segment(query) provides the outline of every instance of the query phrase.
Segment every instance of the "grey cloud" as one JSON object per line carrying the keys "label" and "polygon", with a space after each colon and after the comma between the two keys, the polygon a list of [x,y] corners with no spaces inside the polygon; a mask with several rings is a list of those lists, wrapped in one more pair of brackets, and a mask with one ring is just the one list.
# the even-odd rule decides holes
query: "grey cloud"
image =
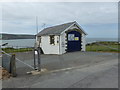
{"label": "grey cloud", "polygon": [[91,3],[93,2],[87,3],[78,2],[66,3],[57,3],[53,2],[41,3],[36,2],[38,3],[6,3],[2,4],[2,13],[3,17],[2,18],[2,22],[4,22],[7,27],[8,24],[9,28],[11,25],[11,29],[14,27],[19,27],[21,24],[23,28],[24,27],[35,26],[35,17],[38,16],[40,26],[44,23],[46,23],[47,26],[72,21],[76,20],[78,23],[83,24],[96,24],[113,23],[117,23],[117,14],[118,16],[117,7],[117,3],[111,2],[113,3],[103,3],[105,2],[99,3]]}

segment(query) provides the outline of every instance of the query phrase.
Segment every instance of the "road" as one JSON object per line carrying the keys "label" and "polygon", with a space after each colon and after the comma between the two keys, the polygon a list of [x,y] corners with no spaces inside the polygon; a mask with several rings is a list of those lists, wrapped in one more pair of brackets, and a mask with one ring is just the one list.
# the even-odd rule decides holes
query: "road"
{"label": "road", "polygon": [[[71,65],[68,70],[68,67],[64,67],[64,69],[60,68],[57,69],[57,71],[53,69],[50,69],[51,70],[47,73],[46,73],[35,75],[19,74],[18,77],[14,78],[9,78],[11,79],[5,80],[3,82],[3,87],[6,88],[117,88],[118,86],[118,59],[117,55],[104,53],[95,53],[97,54],[89,53],[89,52],[84,55],[78,56],[75,61],[76,61],[79,60],[79,64],[77,64],[72,62],[68,62],[64,61],[68,64]],[[70,59],[69,60],[71,61],[70,58],[71,57],[69,53],[68,55],[67,53],[67,59],[66,56],[65,55],[64,60]],[[75,57],[75,55],[79,55],[79,53],[75,53],[73,57]],[[84,56],[84,63],[83,60],[80,60],[80,56],[83,59]],[[25,70],[25,68],[20,70],[22,71],[21,72]],[[92,63],[90,62],[92,59]],[[68,56],[70,56],[69,58]],[[47,58],[46,56],[45,58]],[[53,66],[55,66],[54,64]],[[50,67],[52,68],[52,66]],[[52,57],[53,59],[53,56]],[[83,64],[80,64],[81,63]]]}
{"label": "road", "polygon": [[48,79],[48,78],[42,81],[41,81],[29,86],[26,87],[29,88],[27,87],[32,88],[117,88],[118,86],[118,75],[117,60],[115,60],[106,62],[100,64],[87,67],[85,67],[81,69],[78,68],[78,69],[56,73],[55,73],[51,76],[52,77]]}

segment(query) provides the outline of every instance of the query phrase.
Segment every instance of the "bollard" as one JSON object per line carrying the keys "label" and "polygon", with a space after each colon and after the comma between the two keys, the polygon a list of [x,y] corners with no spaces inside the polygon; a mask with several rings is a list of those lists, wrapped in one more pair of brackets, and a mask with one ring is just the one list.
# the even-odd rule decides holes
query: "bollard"
{"label": "bollard", "polygon": [[[38,49],[34,49],[34,69],[40,71],[41,71],[41,66],[40,53],[41,55],[40,47],[36,48]],[[37,54],[37,58],[36,56]],[[35,54],[35,52],[36,52],[36,53]]]}
{"label": "bollard", "polygon": [[12,54],[10,61],[10,72],[14,78],[15,77],[17,76],[16,71],[16,65],[15,54]]}
{"label": "bollard", "polygon": [[36,57],[35,53],[36,49],[34,49],[34,68],[36,71],[36,60],[35,55]]}
{"label": "bollard", "polygon": [[38,49],[38,71],[41,71],[41,62],[40,57],[41,51],[39,46]]}

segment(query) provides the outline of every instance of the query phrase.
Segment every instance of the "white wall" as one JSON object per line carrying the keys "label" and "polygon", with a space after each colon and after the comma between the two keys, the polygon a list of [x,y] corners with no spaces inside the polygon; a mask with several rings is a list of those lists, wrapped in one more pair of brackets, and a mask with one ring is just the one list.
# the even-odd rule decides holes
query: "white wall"
{"label": "white wall", "polygon": [[60,54],[66,53],[66,51],[65,51],[67,44],[66,46],[67,41],[65,40],[66,38],[66,33],[64,33],[60,35]]}
{"label": "white wall", "polygon": [[59,43],[57,43],[57,39],[59,39],[59,36],[55,36],[55,45],[51,45],[50,42],[50,37],[48,36],[41,36],[41,41],[40,46],[42,49],[45,55],[46,54],[59,54]]}
{"label": "white wall", "polygon": [[80,51],[86,51],[86,36],[83,32],[82,35],[82,39],[81,37],[82,43],[82,50]]}

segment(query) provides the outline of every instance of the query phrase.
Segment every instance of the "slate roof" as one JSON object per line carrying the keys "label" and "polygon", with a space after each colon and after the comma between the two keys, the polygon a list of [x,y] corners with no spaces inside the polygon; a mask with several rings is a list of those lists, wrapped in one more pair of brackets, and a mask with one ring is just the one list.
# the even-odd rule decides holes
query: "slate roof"
{"label": "slate roof", "polygon": [[38,36],[49,35],[59,35],[66,29],[70,26],[76,22],[71,22],[63,24],[50,27],[44,29],[40,32],[36,35]]}

